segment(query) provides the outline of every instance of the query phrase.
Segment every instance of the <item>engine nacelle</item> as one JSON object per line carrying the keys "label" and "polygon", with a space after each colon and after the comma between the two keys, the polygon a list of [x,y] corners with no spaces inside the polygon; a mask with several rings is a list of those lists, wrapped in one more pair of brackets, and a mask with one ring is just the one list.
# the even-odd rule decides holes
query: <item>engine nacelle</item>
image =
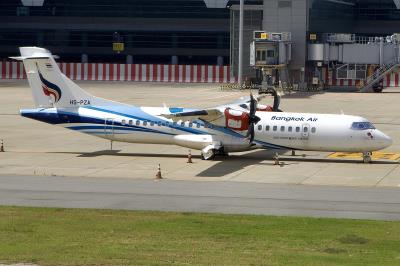
{"label": "engine nacelle", "polygon": [[173,137],[174,140],[177,145],[193,149],[201,150],[211,144],[214,144],[216,147],[219,146],[218,148],[222,147],[220,143],[220,142],[214,140],[212,135],[196,135],[192,134],[194,135],[177,135]]}
{"label": "engine nacelle", "polygon": [[241,131],[248,130],[249,126],[250,117],[248,113],[228,108],[224,110],[225,120],[225,126],[228,128],[235,130]]}
{"label": "engine nacelle", "polygon": [[257,147],[253,145],[250,145],[248,139],[242,138],[228,136],[204,135],[177,135],[172,137],[177,145],[193,149],[201,150],[207,148],[207,147],[213,149],[218,150],[222,148],[226,152],[235,152],[246,151]]}

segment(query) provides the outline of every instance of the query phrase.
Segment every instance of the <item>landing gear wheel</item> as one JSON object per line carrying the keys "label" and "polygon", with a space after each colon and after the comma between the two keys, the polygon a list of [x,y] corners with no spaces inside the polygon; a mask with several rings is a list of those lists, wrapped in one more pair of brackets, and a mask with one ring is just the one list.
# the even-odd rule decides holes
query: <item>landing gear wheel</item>
{"label": "landing gear wheel", "polygon": [[383,85],[381,84],[375,84],[372,88],[375,93],[378,93],[382,92],[383,88]]}
{"label": "landing gear wheel", "polygon": [[212,160],[215,156],[217,151],[215,149],[211,149],[206,152],[201,152],[201,159],[204,160]]}
{"label": "landing gear wheel", "polygon": [[371,157],[372,153],[370,152],[364,152],[363,155],[363,162],[366,163],[371,163],[372,161]]}
{"label": "landing gear wheel", "polygon": [[222,156],[229,156],[228,152],[225,151],[223,147],[215,151],[215,155]]}

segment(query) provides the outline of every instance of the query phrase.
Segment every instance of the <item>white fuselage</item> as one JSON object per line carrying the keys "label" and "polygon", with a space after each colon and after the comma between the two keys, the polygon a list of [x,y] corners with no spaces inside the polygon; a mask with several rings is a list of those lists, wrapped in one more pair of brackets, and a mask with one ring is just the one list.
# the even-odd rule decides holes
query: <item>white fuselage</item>
{"label": "white fuselage", "polygon": [[[227,128],[200,121],[180,121],[174,122],[161,116],[167,112],[169,108],[141,107],[134,107],[133,111],[124,112],[127,108],[117,111],[106,108],[80,107],[80,108],[64,110],[52,108],[43,110],[43,112],[57,113],[57,117],[64,120],[58,123],[64,127],[110,140],[135,143],[173,144],[200,150],[212,144],[223,148],[228,152],[243,151],[258,148],[289,149],[300,150],[331,151],[356,152],[368,152],[382,149],[392,144],[391,138],[375,128],[371,128],[359,130],[351,128],[354,122],[368,122],[366,119],[358,116],[326,114],[276,112],[257,112],[256,115],[261,119],[255,126],[255,136],[253,145],[249,145],[249,141],[244,137],[245,131],[240,132]],[[78,117],[83,121],[72,123],[73,116]],[[27,116],[27,111],[22,111],[22,115]]]}

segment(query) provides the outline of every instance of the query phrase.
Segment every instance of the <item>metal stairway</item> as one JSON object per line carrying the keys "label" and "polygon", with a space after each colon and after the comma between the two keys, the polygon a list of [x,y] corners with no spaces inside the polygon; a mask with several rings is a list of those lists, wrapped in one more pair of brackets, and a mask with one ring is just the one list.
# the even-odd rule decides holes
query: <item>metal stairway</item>
{"label": "metal stairway", "polygon": [[399,62],[395,61],[390,63],[389,63],[382,66],[375,71],[373,75],[367,77],[365,84],[360,90],[360,92],[373,92],[373,86],[377,83],[388,74],[392,72],[395,68],[399,66]]}

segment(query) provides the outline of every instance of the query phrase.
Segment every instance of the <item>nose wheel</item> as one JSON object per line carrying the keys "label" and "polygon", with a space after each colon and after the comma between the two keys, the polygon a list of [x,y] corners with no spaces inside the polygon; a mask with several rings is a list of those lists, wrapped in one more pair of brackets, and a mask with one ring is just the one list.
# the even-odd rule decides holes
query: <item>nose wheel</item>
{"label": "nose wheel", "polygon": [[372,161],[372,157],[371,159],[372,152],[364,152],[363,155],[363,163],[371,163]]}

